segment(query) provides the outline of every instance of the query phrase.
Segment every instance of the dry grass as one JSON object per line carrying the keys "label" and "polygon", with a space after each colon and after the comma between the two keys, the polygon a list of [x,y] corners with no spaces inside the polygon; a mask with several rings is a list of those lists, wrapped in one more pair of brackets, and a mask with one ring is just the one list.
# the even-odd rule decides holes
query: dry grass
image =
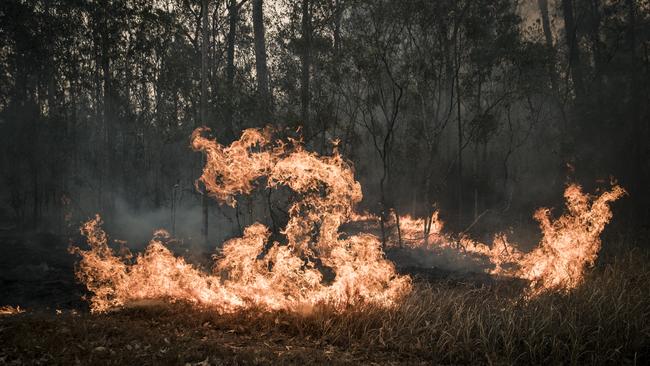
{"label": "dry grass", "polygon": [[479,288],[473,285],[445,284],[418,284],[415,291],[399,307],[390,310],[367,307],[352,309],[339,315],[324,307],[302,314],[277,312],[265,313],[252,311],[220,317],[207,309],[198,310],[182,304],[138,306],[103,315],[27,313],[0,317],[0,363],[87,364],[178,364],[206,362],[203,364],[290,364],[303,363],[352,364],[367,363],[414,364],[647,364],[650,360],[650,272],[648,255],[632,250],[627,255],[600,265],[592,271],[584,285],[569,294],[547,294],[531,300],[524,300],[515,284],[505,284]]}

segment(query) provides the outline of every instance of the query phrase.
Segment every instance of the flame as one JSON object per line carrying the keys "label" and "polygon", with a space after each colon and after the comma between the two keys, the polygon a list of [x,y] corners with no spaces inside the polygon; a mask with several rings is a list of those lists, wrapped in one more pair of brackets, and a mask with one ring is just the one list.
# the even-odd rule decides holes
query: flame
{"label": "flame", "polygon": [[25,310],[20,308],[20,306],[18,306],[14,307],[9,305],[4,305],[6,306],[0,306],[0,316],[9,315],[13,315],[20,314],[25,312]]}
{"label": "flame", "polygon": [[[397,274],[394,265],[385,258],[379,238],[371,234],[345,235],[339,231],[341,225],[350,222],[361,222],[367,227],[381,219],[374,214],[354,212],[354,206],[362,200],[362,191],[351,164],[341,157],[335,145],[332,156],[322,156],[305,150],[298,140],[273,141],[271,129],[247,129],[239,139],[226,147],[204,136],[210,130],[198,127],[191,135],[191,148],[206,154],[206,163],[196,185],[204,185],[206,193],[221,203],[236,207],[237,196],[249,194],[260,184],[270,188],[288,187],[298,196],[288,209],[289,221],[281,233],[286,240],[270,242],[270,229],[259,222],[245,228],[243,236],[226,241],[219,255],[215,255],[212,271],[205,271],[174,255],[164,244],[172,239],[166,231],[158,230],[143,253],[133,256],[127,249],[117,254],[110,248],[98,214],[79,229],[90,245],[89,251],[74,247],[70,250],[82,256],[75,273],[92,294],[90,300],[92,312],[101,312],[143,299],[162,298],[174,301],[181,300],[212,307],[222,313],[251,308],[274,310],[305,311],[319,304],[328,304],[339,310],[360,304],[370,304],[391,307],[411,291],[411,277]],[[570,291],[582,282],[587,267],[593,264],[601,245],[599,236],[613,215],[608,205],[626,192],[618,185],[596,197],[583,193],[579,185],[567,186],[564,194],[568,211],[555,220],[548,209],[539,209],[534,216],[539,223],[543,236],[537,248],[524,254],[502,234],[495,235],[492,246],[476,241],[464,234],[454,235],[442,232],[444,225],[437,210],[428,218],[399,217],[401,237],[399,244],[411,248],[456,250],[460,253],[485,257],[492,263],[491,274],[522,278],[530,282],[529,295],[533,296],[548,290]],[[395,238],[389,238],[388,246],[397,246]]]}
{"label": "flame", "polygon": [[564,193],[567,208],[567,212],[555,220],[551,218],[550,209],[542,208],[536,211],[534,217],[539,223],[543,236],[538,246],[532,251],[523,256],[519,262],[520,268],[515,274],[520,277],[531,281],[532,295],[550,289],[573,289],[582,282],[586,268],[593,265],[601,246],[600,235],[606,224],[612,219],[612,212],[608,204],[626,194],[625,190],[618,185],[596,197],[583,193],[579,185],[573,184],[567,187]]}
{"label": "flame", "polygon": [[[509,242],[506,234],[500,233],[495,235],[491,246],[474,240],[462,234],[457,238],[453,235],[441,232],[444,224],[439,218],[439,214],[436,210],[429,220],[429,233],[424,232],[426,221],[422,219],[415,219],[407,215],[399,217],[402,241],[407,247],[434,251],[441,249],[454,249],[461,253],[487,258],[495,267],[488,272],[494,275],[501,275],[521,278],[530,282],[528,294],[534,296],[549,290],[566,291],[575,288],[583,281],[586,268],[593,265],[601,246],[600,236],[605,226],[613,218],[609,204],[626,194],[624,189],[614,183],[610,190],[596,196],[583,193],[581,187],[576,184],[569,184],[564,193],[567,209],[565,213],[556,219],[552,218],[550,208],[539,208],[533,216],[539,223],[543,236],[535,249],[527,253],[523,253],[517,249],[518,245]],[[398,245],[394,240],[388,244],[394,248]]]}
{"label": "flame", "polygon": [[445,246],[449,245],[449,239],[441,233],[445,223],[439,218],[439,211],[435,210],[428,219],[420,218],[414,218],[409,215],[404,215],[399,217],[399,222],[400,226],[402,243],[408,248],[421,248],[432,249],[436,247]]}
{"label": "flame", "polygon": [[167,232],[158,232],[143,253],[133,258],[116,255],[108,245],[108,237],[101,227],[101,220],[98,215],[84,224],[81,229],[90,246],[89,250],[71,249],[82,257],[76,271],[78,279],[92,292],[91,310],[101,312],[141,299],[158,298],[187,301],[213,307],[220,312],[229,312],[252,307],[298,311],[310,308],[318,304],[328,304],[339,310],[362,303],[391,306],[411,290],[410,277],[398,275],[392,263],[385,259],[379,240],[371,234],[354,235],[343,238],[339,230],[340,225],[350,220],[354,207],[362,198],[361,186],[354,178],[352,166],[340,156],[336,148],[332,156],[321,156],[304,150],[298,141],[290,140],[290,144],[271,140],[270,130],[249,129],[244,131],[240,139],[225,147],[203,136],[207,129],[199,128],[192,134],[191,145],[194,150],[205,152],[207,162],[196,184],[202,183],[210,196],[225,204],[236,206],[236,195],[249,194],[264,176],[267,188],[288,187],[300,197],[288,207],[289,221],[281,233],[287,238],[285,243],[269,242],[270,230],[259,222],[246,228],[242,237],[225,242],[220,256],[216,257],[212,273],[204,272],[175,255],[163,245],[168,236]]}

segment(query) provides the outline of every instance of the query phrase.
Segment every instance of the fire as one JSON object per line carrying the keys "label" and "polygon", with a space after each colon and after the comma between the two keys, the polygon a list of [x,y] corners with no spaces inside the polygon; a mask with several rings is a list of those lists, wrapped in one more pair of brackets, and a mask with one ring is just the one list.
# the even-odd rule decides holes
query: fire
{"label": "fire", "polygon": [[441,246],[446,246],[450,243],[449,238],[443,235],[442,230],[444,225],[443,221],[439,218],[439,211],[435,210],[429,218],[414,218],[409,215],[399,216],[399,222],[402,242],[404,246],[414,249],[421,248],[432,249]]}
{"label": "fire", "polygon": [[354,207],[362,198],[361,187],[354,177],[352,166],[335,151],[332,156],[321,156],[304,150],[298,141],[272,141],[270,130],[247,129],[239,140],[226,147],[203,136],[208,129],[196,129],[192,135],[191,144],[194,150],[205,152],[207,161],[197,185],[202,182],[211,197],[232,206],[237,205],[236,196],[250,193],[262,178],[266,178],[266,186],[270,188],[286,186],[301,197],[290,205],[288,224],[281,233],[287,238],[285,243],[269,242],[270,232],[264,224],[256,223],[246,228],[243,236],[226,241],[211,273],[202,271],[171,252],[164,245],[167,235],[157,234],[143,253],[131,259],[129,254],[118,256],[108,245],[108,237],[101,227],[101,218],[97,216],[83,225],[81,231],[90,244],[90,250],[71,249],[81,256],[76,275],[94,295],[90,298],[92,311],[105,311],[140,299],[159,298],[188,301],[212,307],[221,313],[254,307],[300,311],[320,304],[328,304],[339,310],[362,303],[391,306],[411,290],[410,277],[398,275],[392,263],[385,259],[379,240],[374,235],[364,234],[343,237],[339,230],[340,225],[350,220]]}
{"label": "fire", "polygon": [[14,307],[12,306],[7,305],[3,306],[0,306],[0,316],[7,315],[14,315],[24,313],[25,311],[18,306]]}
{"label": "fire", "polygon": [[[247,129],[239,139],[227,147],[205,136],[209,129],[199,128],[192,133],[191,148],[206,154],[206,164],[196,185],[203,184],[206,193],[221,203],[235,206],[239,195],[250,194],[257,186],[264,185],[268,188],[288,187],[298,197],[288,208],[289,220],[281,233],[285,238],[282,243],[270,240],[269,228],[258,222],[245,228],[243,236],[226,241],[210,272],[201,269],[174,255],[164,244],[171,238],[165,230],[158,230],[144,252],[135,256],[127,251],[117,254],[108,246],[108,236],[102,229],[99,215],[85,223],[80,229],[90,245],[90,250],[70,249],[81,256],[76,273],[92,294],[91,311],[104,311],[143,299],[161,298],[173,301],[182,300],[211,307],[222,313],[251,308],[274,310],[304,311],[320,304],[327,304],[339,310],[360,304],[370,304],[389,307],[400,301],[411,289],[410,277],[397,274],[393,264],[385,258],[379,238],[371,234],[345,235],[338,230],[346,222],[376,223],[380,217],[367,213],[356,213],[353,208],[362,200],[362,191],[351,164],[341,157],[336,148],[331,156],[322,156],[305,150],[298,140],[273,141],[271,129]],[[593,264],[601,245],[600,234],[613,215],[608,204],[626,193],[617,185],[598,196],[586,195],[578,185],[569,185],[564,193],[568,211],[555,220],[548,209],[539,209],[535,216],[544,236],[535,249],[524,254],[502,234],[495,235],[492,245],[477,242],[464,235],[445,234],[437,211],[425,219],[403,216],[399,218],[401,246],[431,250],[443,248],[489,259],[493,265],[490,274],[517,277],[530,281],[529,295],[536,295],[546,290],[569,290],[579,285],[588,266]],[[394,238],[389,238],[389,245],[396,246]]]}
{"label": "fire", "polygon": [[520,277],[531,281],[531,287],[533,295],[549,288],[571,289],[580,284],[583,279],[586,267],[593,265],[601,246],[600,235],[606,224],[613,218],[609,203],[616,200],[625,194],[625,190],[618,185],[596,197],[583,193],[580,186],[573,184],[567,187],[564,193],[567,208],[567,212],[555,220],[551,217],[550,210],[545,208],[537,210],[534,216],[539,223],[543,236],[539,244],[533,251],[522,256],[519,262],[520,268],[515,274]]}
{"label": "fire", "polygon": [[[443,224],[436,211],[428,221],[430,229],[425,233],[427,221],[423,219],[414,219],[409,216],[403,216],[399,219],[402,241],[408,247],[428,250],[455,249],[461,254],[468,254],[487,258],[495,267],[490,270],[491,274],[522,278],[530,282],[529,295],[534,296],[548,290],[566,291],[577,287],[583,280],[586,268],[593,265],[601,246],[600,236],[605,226],[613,218],[609,204],[626,194],[624,189],[617,185],[597,196],[583,193],[581,187],[576,184],[569,184],[564,193],[567,209],[565,213],[556,219],[552,218],[550,208],[540,208],[533,216],[539,223],[543,236],[535,249],[527,253],[523,253],[517,249],[517,245],[510,243],[506,235],[502,233],[495,235],[491,246],[474,240],[463,234],[458,237],[450,234],[442,233]],[[397,247],[395,240],[388,244]]]}

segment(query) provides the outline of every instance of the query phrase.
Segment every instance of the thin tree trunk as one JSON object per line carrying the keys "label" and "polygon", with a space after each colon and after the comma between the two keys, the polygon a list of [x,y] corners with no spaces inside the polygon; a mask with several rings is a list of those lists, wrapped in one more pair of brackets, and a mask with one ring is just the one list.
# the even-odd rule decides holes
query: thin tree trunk
{"label": "thin tree trunk", "polygon": [[[474,150],[473,165],[473,185],[474,195],[473,220],[477,220],[479,213],[480,189],[479,185],[482,178],[482,171],[479,171],[479,144],[483,143],[483,141],[487,141],[487,136],[482,136],[479,140],[475,142]],[[481,101],[482,95],[482,71],[480,66],[477,71],[478,75],[477,92],[477,115],[481,116],[483,112],[482,111],[482,105]]]}
{"label": "thin tree trunk", "polygon": [[552,53],[551,58],[551,65],[549,65],[549,70],[552,88],[554,93],[556,93],[558,89],[557,82],[557,75],[555,71],[555,52],[554,43],[550,21],[548,6],[548,0],[538,0],[538,4],[541,15],[542,25],[543,30],[547,46]]}
{"label": "thin tree trunk", "polygon": [[340,57],[341,45],[340,33],[341,29],[341,22],[343,10],[343,7],[340,0],[335,0],[335,7],[334,28],[334,32],[333,36],[334,40],[334,45],[335,59],[336,61]]}
{"label": "thin tree trunk", "polygon": [[35,160],[32,163],[32,173],[33,195],[32,218],[32,227],[37,230],[39,223],[39,213],[40,201],[39,178],[39,172],[38,165]]}
{"label": "thin tree trunk", "polygon": [[[103,114],[104,130],[105,134],[104,138],[106,150],[104,174],[105,176],[104,180],[110,187],[113,180],[114,168],[113,166],[115,146],[114,135],[115,129],[113,125],[115,122],[112,118],[112,103],[111,99],[112,91],[110,71],[110,65],[107,24],[108,20],[107,14],[104,13],[102,23],[103,24],[101,38],[101,55],[103,86]],[[107,189],[106,196],[106,200],[104,210],[104,215],[110,219],[112,214],[113,200],[113,189]]]}
{"label": "thin tree trunk", "polygon": [[263,8],[263,0],[253,0],[253,22],[254,34],[255,54],[256,72],[259,104],[258,117],[258,121],[261,125],[268,118],[271,110],[270,105],[270,97],[268,77],[267,61],[264,23]]}
{"label": "thin tree trunk", "polygon": [[[202,27],[201,66],[201,103],[200,107],[201,123],[208,126],[208,110],[207,86],[208,82],[207,78],[208,56],[208,44],[209,40],[208,33],[208,0],[202,0]],[[204,244],[208,244],[208,197],[205,188],[202,197],[202,235]]]}
{"label": "thin tree trunk", "polygon": [[[386,170],[387,170],[385,160],[383,166],[383,172],[382,176],[380,180],[380,192],[381,208],[380,221],[380,225],[382,244],[382,248],[386,250],[387,239],[386,230],[386,226],[385,221],[386,223],[387,211],[386,213],[387,208],[385,190],[385,181],[387,173]],[[385,158],[382,156],[384,160]]]}
{"label": "thin tree trunk", "polygon": [[227,36],[226,63],[227,102],[226,119],[226,123],[233,132],[237,130],[234,124],[234,82],[235,72],[234,57],[236,37],[236,30],[238,14],[237,0],[230,0],[228,6],[229,28]]}
{"label": "thin tree trunk", "polygon": [[569,66],[577,103],[581,104],[584,99],[584,83],[580,61],[580,54],[573,9],[573,0],[562,0],[562,4],[565,27],[565,34],[569,55]]}
{"label": "thin tree trunk", "polygon": [[594,75],[595,87],[591,89],[596,93],[597,101],[599,103],[603,103],[602,97],[602,92],[603,60],[602,50],[600,36],[600,30],[601,14],[600,16],[601,7],[600,0],[591,0],[590,5],[591,15],[589,21],[589,36],[591,43],[591,47],[593,51],[594,71]]}
{"label": "thin tree trunk", "polygon": [[302,5],[302,43],[301,68],[301,116],[303,127],[305,130],[305,134],[308,134],[309,125],[310,81],[310,77],[311,55],[310,51],[311,45],[311,21],[310,0],[303,0]]}
{"label": "thin tree trunk", "polygon": [[100,21],[101,15],[99,14],[100,8],[93,15],[93,40],[94,62],[93,69],[95,109],[94,107],[97,134],[94,136],[96,139],[95,143],[100,147],[99,151],[95,151],[95,159],[97,162],[97,181],[98,179],[96,194],[97,204],[99,211],[103,211],[103,196],[104,174],[104,164],[102,164],[102,154],[104,150],[103,132],[105,127],[102,103],[103,103],[102,92],[102,86],[100,73],[101,65],[101,44],[100,29],[103,27]]}
{"label": "thin tree trunk", "polygon": [[[551,97],[555,104],[561,118],[558,119],[559,124],[558,129],[560,133],[559,139],[560,143],[560,163],[558,167],[561,176],[565,170],[566,163],[569,159],[568,147],[571,145],[571,139],[568,130],[568,125],[564,106],[560,97],[559,85],[558,80],[558,75],[556,71],[556,50],[551,27],[547,0],[538,0],[538,5],[541,13],[542,25],[546,43],[550,53],[550,64],[548,65],[551,85]],[[513,151],[509,150],[504,166],[507,170],[507,160]],[[503,183],[507,185],[507,178]],[[508,149],[512,149],[511,145]],[[562,182],[560,179],[558,183]]]}
{"label": "thin tree trunk", "polygon": [[463,147],[463,132],[461,108],[460,85],[459,76],[460,70],[460,58],[458,55],[458,45],[456,45],[456,57],[457,61],[456,70],[456,93],[457,115],[457,132],[458,142],[457,150],[458,167],[457,178],[458,200],[458,220],[459,228],[462,227],[463,213],[463,159],[462,153]]}
{"label": "thin tree trunk", "polygon": [[552,31],[550,25],[550,20],[548,6],[548,0],[538,0],[538,6],[541,14],[541,18],[543,30],[545,37],[546,42],[549,47],[552,47],[554,43],[553,40]]}

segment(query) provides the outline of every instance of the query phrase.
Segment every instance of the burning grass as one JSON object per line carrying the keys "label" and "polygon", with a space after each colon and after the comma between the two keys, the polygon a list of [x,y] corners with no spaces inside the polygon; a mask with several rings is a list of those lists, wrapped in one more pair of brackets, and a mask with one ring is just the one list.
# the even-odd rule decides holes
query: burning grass
{"label": "burning grass", "polygon": [[[245,228],[242,236],[225,242],[211,272],[205,272],[173,254],[164,244],[169,235],[163,230],[157,231],[146,250],[134,258],[129,251],[119,256],[110,246],[99,215],[85,223],[81,228],[91,250],[74,247],[70,250],[81,256],[76,275],[92,294],[91,309],[98,312],[107,311],[136,300],[169,298],[211,307],[220,314],[255,308],[301,312],[319,306],[330,306],[340,311],[351,306],[375,306],[389,308],[399,305],[412,289],[411,277],[397,273],[394,264],[385,258],[381,242],[371,233],[347,234],[340,231],[341,225],[363,216],[355,213],[355,208],[362,198],[361,185],[355,180],[353,166],[335,149],[330,157],[306,151],[298,140],[273,141],[270,130],[247,129],[239,139],[226,147],[204,135],[209,129],[197,128],[192,135],[191,147],[206,154],[206,163],[196,185],[203,184],[206,194],[225,204],[236,206],[238,196],[248,194],[265,181],[266,188],[288,187],[296,194],[288,209],[288,222],[280,232],[286,240],[270,241],[271,233],[265,224],[255,223]],[[427,226],[423,220],[404,218],[406,232],[414,233],[427,227],[426,234],[415,246],[427,249],[433,241],[434,247],[459,249],[486,257],[495,267],[492,274],[529,281],[528,296],[536,296],[547,291],[570,291],[582,282],[587,267],[593,265],[601,246],[600,234],[612,217],[610,204],[625,194],[624,189],[612,183],[611,190],[592,195],[583,192],[578,184],[569,184],[565,191],[566,212],[555,219],[549,209],[541,208],[535,215],[544,236],[534,251],[523,253],[510,243],[504,234],[497,234],[491,246],[477,242],[463,235],[458,236],[441,233],[442,223],[435,214]]]}
{"label": "burning grass", "polygon": [[[384,255],[379,239],[370,233],[346,234],[339,231],[341,225],[362,217],[353,210],[363,196],[351,165],[335,151],[330,157],[308,152],[296,141],[273,141],[267,130],[246,130],[240,139],[227,147],[202,136],[204,129],[197,129],[192,137],[192,147],[206,154],[207,162],[200,180],[208,194],[224,204],[235,206],[237,196],[248,194],[264,181],[267,188],[288,187],[297,195],[289,207],[289,221],[281,233],[287,240],[270,242],[270,230],[259,222],[245,228],[243,237],[226,241],[211,271],[205,271],[172,253],[165,245],[169,234],[158,230],[145,251],[134,256],[128,251],[119,254],[111,247],[98,215],[80,228],[91,249],[70,249],[81,256],[76,275],[91,293],[90,306],[94,314],[12,314],[0,323],[1,362],[113,364],[316,363],[356,364],[361,363],[531,364],[633,363],[648,361],[650,324],[648,256],[631,251],[625,258],[613,260],[594,271],[586,271],[595,262],[601,246],[600,235],[612,216],[609,204],[626,193],[618,185],[596,195],[585,194],[577,184],[569,185],[565,191],[566,211],[556,219],[547,208],[536,213],[544,237],[535,250],[524,254],[498,234],[491,246],[470,239],[442,233],[442,221],[432,218],[423,240],[417,240],[417,249],[426,250],[430,244],[485,256],[496,266],[490,273],[498,278],[487,286],[442,282],[413,282],[411,277],[400,272]],[[424,220],[403,220],[407,233],[418,233]]]}
{"label": "burning grass", "polygon": [[0,317],[0,363],[27,363],[70,364],[78,361],[84,364],[180,364],[205,362],[204,364],[237,363],[242,364],[311,363],[344,364],[375,363],[414,364],[644,364],[650,360],[650,256],[637,250],[630,251],[600,264],[586,276],[585,282],[569,293],[546,293],[526,300],[517,284],[500,282],[488,287],[443,283],[415,283],[413,291],[397,307],[389,308],[373,305],[356,306],[342,311],[327,306],[314,308],[311,312],[263,311],[252,308],[221,316],[212,310],[181,303],[167,304],[162,302],[134,304],[120,310],[99,314],[58,315],[30,312]]}

